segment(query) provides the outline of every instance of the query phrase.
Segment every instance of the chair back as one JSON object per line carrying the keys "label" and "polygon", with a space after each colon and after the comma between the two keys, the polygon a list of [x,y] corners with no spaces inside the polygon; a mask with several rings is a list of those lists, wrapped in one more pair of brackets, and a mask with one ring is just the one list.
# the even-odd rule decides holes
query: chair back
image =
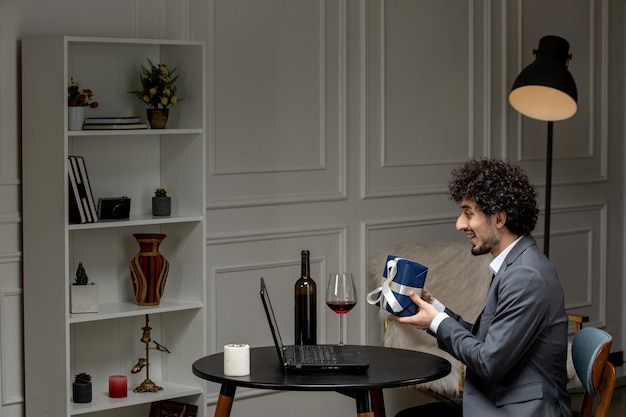
{"label": "chair back", "polygon": [[579,331],[574,337],[572,345],[572,359],[577,374],[585,390],[580,413],[580,417],[592,417],[593,413],[594,398],[599,395],[600,400],[595,415],[597,417],[606,417],[613,393],[616,379],[615,367],[607,360],[612,342],[612,337],[606,332],[598,328],[588,327]]}

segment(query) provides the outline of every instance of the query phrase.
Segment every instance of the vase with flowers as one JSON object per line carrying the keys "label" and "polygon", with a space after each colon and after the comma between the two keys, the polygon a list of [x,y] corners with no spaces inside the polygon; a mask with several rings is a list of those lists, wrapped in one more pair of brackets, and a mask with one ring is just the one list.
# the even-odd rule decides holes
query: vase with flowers
{"label": "vase with flowers", "polygon": [[135,94],[142,102],[148,106],[147,113],[149,125],[154,129],[165,129],[169,114],[169,106],[172,106],[182,99],[176,96],[176,82],[179,76],[176,72],[177,68],[170,69],[166,64],[156,64],[148,58],[149,67],[147,68],[142,65],[140,74],[141,90],[130,91],[130,93]]}
{"label": "vase with flowers", "polygon": [[85,108],[92,108],[94,109],[98,107],[98,102],[94,100],[92,90],[82,87],[80,83],[71,78],[67,88],[68,92],[68,130],[81,130],[83,125]]}

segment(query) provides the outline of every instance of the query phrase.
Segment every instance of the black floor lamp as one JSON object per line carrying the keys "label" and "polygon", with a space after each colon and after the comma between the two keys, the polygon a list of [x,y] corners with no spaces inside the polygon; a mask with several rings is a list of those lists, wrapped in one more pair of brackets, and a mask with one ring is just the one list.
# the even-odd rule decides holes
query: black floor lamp
{"label": "black floor lamp", "polygon": [[546,189],[544,235],[544,255],[549,256],[550,220],[550,212],[552,173],[553,134],[553,122],[566,119],[574,115],[577,110],[577,91],[575,82],[567,67],[571,56],[569,52],[569,43],[564,39],[557,36],[544,36],[540,40],[538,49],[534,49],[535,61],[529,65],[517,76],[509,95],[509,102],[519,112],[528,117],[548,122],[546,166]]}

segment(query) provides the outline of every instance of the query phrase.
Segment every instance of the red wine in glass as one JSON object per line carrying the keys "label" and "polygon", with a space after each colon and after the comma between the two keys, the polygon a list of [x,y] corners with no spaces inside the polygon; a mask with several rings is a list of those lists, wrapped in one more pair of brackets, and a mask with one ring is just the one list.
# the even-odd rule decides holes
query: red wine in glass
{"label": "red wine in glass", "polygon": [[326,303],[330,309],[339,315],[340,323],[340,329],[339,346],[343,346],[343,316],[355,307],[357,300],[356,289],[353,277],[351,273],[330,273],[326,294]]}
{"label": "red wine in glass", "polygon": [[356,301],[327,301],[326,303],[328,307],[336,313],[340,315],[346,314],[348,312],[356,305]]}

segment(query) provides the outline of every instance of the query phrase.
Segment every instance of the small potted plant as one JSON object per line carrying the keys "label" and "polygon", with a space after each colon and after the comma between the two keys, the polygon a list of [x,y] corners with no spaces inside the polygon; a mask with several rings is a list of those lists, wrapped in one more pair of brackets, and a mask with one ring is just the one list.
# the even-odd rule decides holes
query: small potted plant
{"label": "small potted plant", "polygon": [[78,373],[80,374],[75,375],[75,379],[72,384],[72,390],[73,396],[72,398],[74,403],[88,403],[92,401],[92,389],[91,376],[84,372]]}
{"label": "small potted plant", "polygon": [[90,283],[82,262],[80,262],[76,272],[75,282],[70,286],[70,313],[87,313],[98,312],[98,286],[94,283]]}
{"label": "small potted plant", "polygon": [[67,88],[68,90],[68,130],[82,130],[84,119],[84,108],[92,108],[94,109],[98,107],[98,102],[93,100],[93,92],[89,89],[83,88],[80,83],[71,78]]}
{"label": "small potted plant", "polygon": [[134,94],[143,102],[148,106],[147,113],[149,125],[154,129],[165,129],[169,114],[169,106],[174,105],[181,100],[176,94],[176,82],[179,76],[176,72],[178,68],[169,69],[167,65],[163,64],[155,64],[148,57],[149,69],[141,65],[140,81],[142,89],[128,92]]}
{"label": "small potted plant", "polygon": [[170,216],[171,212],[171,197],[167,196],[167,192],[165,188],[159,187],[155,189],[154,195],[152,198],[152,212],[153,216]]}

